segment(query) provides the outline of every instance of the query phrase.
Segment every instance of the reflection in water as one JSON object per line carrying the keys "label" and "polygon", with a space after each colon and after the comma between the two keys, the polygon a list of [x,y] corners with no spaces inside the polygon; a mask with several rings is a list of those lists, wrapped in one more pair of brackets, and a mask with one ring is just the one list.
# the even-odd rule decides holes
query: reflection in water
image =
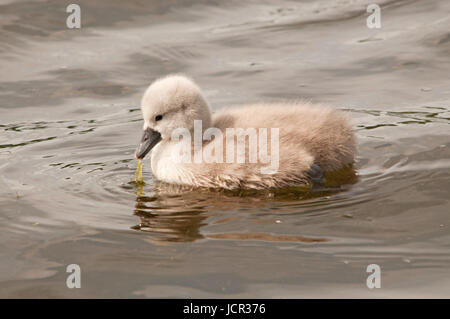
{"label": "reflection in water", "polygon": [[145,196],[143,186],[140,182],[136,184],[137,192],[136,202],[134,214],[140,218],[140,223],[132,228],[133,229],[152,233],[156,240],[173,242],[184,241],[182,242],[193,241],[204,238],[200,233],[200,227],[205,225],[204,221],[207,217],[205,208],[186,196],[173,194],[166,196],[159,195]]}
{"label": "reflection in water", "polygon": [[215,234],[207,236],[210,238],[220,239],[239,240],[260,240],[265,241],[288,242],[302,242],[306,243],[321,242],[326,242],[329,240],[325,238],[316,238],[308,237],[297,235],[277,235],[262,233],[229,233],[225,234]]}
{"label": "reflection in water", "polygon": [[289,187],[281,189],[261,190],[235,190],[201,189],[158,182],[152,185],[152,194],[146,196],[143,183],[129,182],[136,188],[136,201],[134,213],[141,221],[131,229],[152,233],[152,240],[170,242],[190,242],[205,238],[237,240],[254,240],[288,242],[324,242],[329,240],[323,238],[314,238],[289,234],[276,235],[267,233],[225,233],[202,235],[200,228],[209,224],[206,219],[213,216],[209,211],[215,211],[215,217],[218,211],[225,211],[242,210],[246,208],[261,210],[282,204],[290,203],[298,207],[313,199],[319,200],[347,189],[351,185],[357,182],[357,176],[353,167],[347,167],[332,173],[326,173],[322,182],[309,188],[303,187]]}

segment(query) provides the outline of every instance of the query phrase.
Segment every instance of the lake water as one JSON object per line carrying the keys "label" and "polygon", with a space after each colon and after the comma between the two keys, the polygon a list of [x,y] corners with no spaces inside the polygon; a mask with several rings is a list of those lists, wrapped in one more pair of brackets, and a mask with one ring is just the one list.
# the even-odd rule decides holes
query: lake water
{"label": "lake water", "polygon": [[[381,5],[381,29],[368,29],[366,7],[371,1],[237,1],[123,1],[77,1],[81,8],[82,29],[67,29],[64,1],[20,1],[0,0],[0,297],[12,298],[173,297],[370,297],[450,297],[450,2],[446,0],[376,2]],[[142,123],[139,105],[144,89],[156,78],[176,71],[190,75],[200,84],[213,110],[242,103],[303,98],[349,111],[358,136],[357,181],[303,194],[294,192],[245,194],[204,191],[170,191],[161,189],[153,179],[148,159],[144,163],[144,187],[132,183],[137,163],[133,152],[140,138]],[[66,288],[66,266],[77,263],[81,268],[81,289]],[[370,290],[366,285],[368,264],[381,266],[381,288]]]}

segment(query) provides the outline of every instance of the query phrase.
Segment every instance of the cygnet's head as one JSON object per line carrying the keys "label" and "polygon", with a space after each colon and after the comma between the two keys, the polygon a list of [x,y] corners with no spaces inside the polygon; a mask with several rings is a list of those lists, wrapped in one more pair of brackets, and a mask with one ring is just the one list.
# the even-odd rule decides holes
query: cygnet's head
{"label": "cygnet's head", "polygon": [[192,132],[194,125],[194,120],[201,120],[203,129],[205,129],[211,126],[211,111],[198,86],[190,79],[181,75],[169,75],[153,82],[145,92],[141,102],[141,108],[144,120],[144,133],[140,144],[137,149],[135,154],[138,159],[142,159],[153,147],[161,141],[170,140],[173,131],[178,128],[185,128]]}

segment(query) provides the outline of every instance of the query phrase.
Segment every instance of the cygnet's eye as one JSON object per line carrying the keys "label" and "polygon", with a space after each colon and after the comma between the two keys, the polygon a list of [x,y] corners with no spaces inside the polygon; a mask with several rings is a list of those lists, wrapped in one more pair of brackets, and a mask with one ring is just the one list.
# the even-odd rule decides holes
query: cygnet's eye
{"label": "cygnet's eye", "polygon": [[162,120],[163,116],[162,115],[158,115],[155,117],[155,121],[159,121]]}

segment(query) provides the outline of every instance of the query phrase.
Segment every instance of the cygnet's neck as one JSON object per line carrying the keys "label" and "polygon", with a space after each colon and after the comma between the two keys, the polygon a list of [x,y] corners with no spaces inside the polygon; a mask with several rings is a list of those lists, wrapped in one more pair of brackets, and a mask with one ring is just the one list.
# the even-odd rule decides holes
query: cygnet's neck
{"label": "cygnet's neck", "polygon": [[196,157],[195,153],[199,153],[202,159],[202,150],[203,144],[210,142],[203,139],[205,130],[211,127],[211,117],[203,116],[203,120],[196,120],[191,130],[187,131],[181,136],[174,136],[171,138],[165,139],[160,142],[152,149],[151,158],[151,165],[153,174],[157,179],[177,184],[192,184],[194,176],[192,170],[193,166],[191,165]]}
{"label": "cygnet's neck", "polygon": [[157,144],[153,149],[151,155],[151,166],[153,174],[157,179],[166,181],[166,182],[178,184],[187,184],[191,183],[194,176],[185,162],[180,154],[180,150],[189,150],[189,154],[192,147],[186,147],[191,145],[192,142],[181,139],[180,141],[164,140]]}

